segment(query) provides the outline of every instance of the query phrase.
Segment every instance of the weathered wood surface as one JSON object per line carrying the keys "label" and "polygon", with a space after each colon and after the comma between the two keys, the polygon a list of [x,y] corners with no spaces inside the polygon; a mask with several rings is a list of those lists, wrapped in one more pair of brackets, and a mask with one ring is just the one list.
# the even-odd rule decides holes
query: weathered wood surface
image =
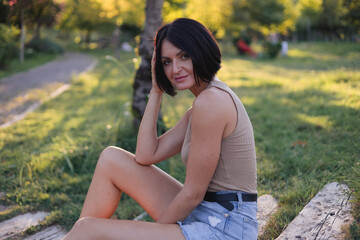
{"label": "weathered wood surface", "polygon": [[10,237],[20,233],[33,226],[34,226],[38,225],[39,221],[40,221],[44,220],[47,215],[49,215],[49,213],[43,212],[39,212],[35,213],[28,213],[14,217],[14,218],[4,221],[0,223],[0,240],[6,239]]}
{"label": "weathered wood surface", "polygon": [[50,227],[45,229],[27,238],[24,239],[27,240],[60,240],[64,238],[66,234],[66,232],[62,230],[63,229],[59,226],[52,226]]}
{"label": "weathered wood surface", "polygon": [[326,185],[305,207],[299,214],[287,227],[276,240],[336,240],[343,239],[341,226],[350,223],[352,220],[350,203],[349,202],[348,187],[334,182]]}

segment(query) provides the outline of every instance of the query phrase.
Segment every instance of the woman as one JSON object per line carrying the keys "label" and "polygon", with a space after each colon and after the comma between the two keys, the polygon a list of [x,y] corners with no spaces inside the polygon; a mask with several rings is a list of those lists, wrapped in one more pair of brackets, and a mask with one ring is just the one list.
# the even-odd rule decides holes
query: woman
{"label": "woman", "polygon": [[[257,239],[256,204],[256,163],[255,148],[252,127],[244,107],[238,98],[228,86],[214,76],[220,68],[221,54],[215,39],[205,27],[196,21],[189,19],[177,19],[172,23],[161,27],[157,32],[152,64],[152,76],[153,84],[145,112],[139,130],[135,155],[117,147],[108,147],[101,153],[79,220],[65,239],[145,239],[168,240],[185,239],[189,240],[202,239]],[[190,90],[195,97],[193,104],[175,126],[158,138],[156,126],[162,96],[164,92],[172,96],[176,95],[176,90]],[[137,201],[156,222],[152,223],[148,222],[109,219],[116,209],[120,200],[121,192],[125,192]],[[180,152],[186,167],[186,176],[184,185],[153,165]]]}

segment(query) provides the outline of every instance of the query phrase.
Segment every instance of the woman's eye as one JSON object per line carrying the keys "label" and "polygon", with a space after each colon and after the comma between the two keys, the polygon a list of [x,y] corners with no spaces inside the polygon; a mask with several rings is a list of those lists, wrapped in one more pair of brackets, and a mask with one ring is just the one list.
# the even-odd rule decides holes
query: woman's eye
{"label": "woman's eye", "polygon": [[181,58],[184,59],[188,59],[189,57],[189,55],[185,54],[184,55],[183,54]]}
{"label": "woman's eye", "polygon": [[163,60],[163,65],[165,65],[165,66],[169,64],[171,62],[169,60],[165,60],[164,62]]}

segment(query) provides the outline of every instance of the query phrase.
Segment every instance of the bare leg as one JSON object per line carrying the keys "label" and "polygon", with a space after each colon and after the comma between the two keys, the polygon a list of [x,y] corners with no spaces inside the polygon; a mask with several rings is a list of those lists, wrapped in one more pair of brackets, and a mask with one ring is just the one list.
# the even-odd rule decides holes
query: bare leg
{"label": "bare leg", "polygon": [[118,206],[122,190],[123,191],[137,201],[153,219],[157,220],[165,210],[172,200],[181,189],[183,185],[166,173],[155,166],[143,166],[137,163],[133,154],[119,148],[113,147],[108,147],[102,153],[100,157],[81,213],[80,218],[88,217],[105,218],[110,218]]}
{"label": "bare leg", "polygon": [[177,224],[162,224],[138,221],[118,220],[95,218],[85,218],[78,221],[71,232],[67,236],[65,240],[75,239],[78,240],[90,240],[94,239],[99,240],[99,239],[104,240],[141,240],[185,240],[185,239],[180,228]]}

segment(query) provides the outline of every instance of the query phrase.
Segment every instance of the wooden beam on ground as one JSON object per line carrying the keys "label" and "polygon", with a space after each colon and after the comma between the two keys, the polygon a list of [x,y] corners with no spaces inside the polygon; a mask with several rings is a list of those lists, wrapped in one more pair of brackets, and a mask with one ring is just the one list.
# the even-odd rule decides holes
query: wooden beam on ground
{"label": "wooden beam on ground", "polygon": [[66,232],[59,226],[55,225],[47,228],[29,237],[24,239],[25,240],[61,240],[66,236]]}
{"label": "wooden beam on ground", "polygon": [[28,213],[21,215],[15,217],[7,220],[0,223],[0,240],[6,239],[10,237],[20,233],[33,226],[35,226],[39,224],[39,222],[45,219],[45,217],[49,215],[49,213],[45,212],[38,212],[36,213]]}
{"label": "wooden beam on ground", "polygon": [[334,182],[328,184],[319,192],[316,195],[305,207],[299,214],[287,227],[276,240],[306,240],[310,239],[315,240],[335,240],[342,239],[342,226],[351,223],[352,220],[351,209],[349,201],[349,197],[348,186]]}

